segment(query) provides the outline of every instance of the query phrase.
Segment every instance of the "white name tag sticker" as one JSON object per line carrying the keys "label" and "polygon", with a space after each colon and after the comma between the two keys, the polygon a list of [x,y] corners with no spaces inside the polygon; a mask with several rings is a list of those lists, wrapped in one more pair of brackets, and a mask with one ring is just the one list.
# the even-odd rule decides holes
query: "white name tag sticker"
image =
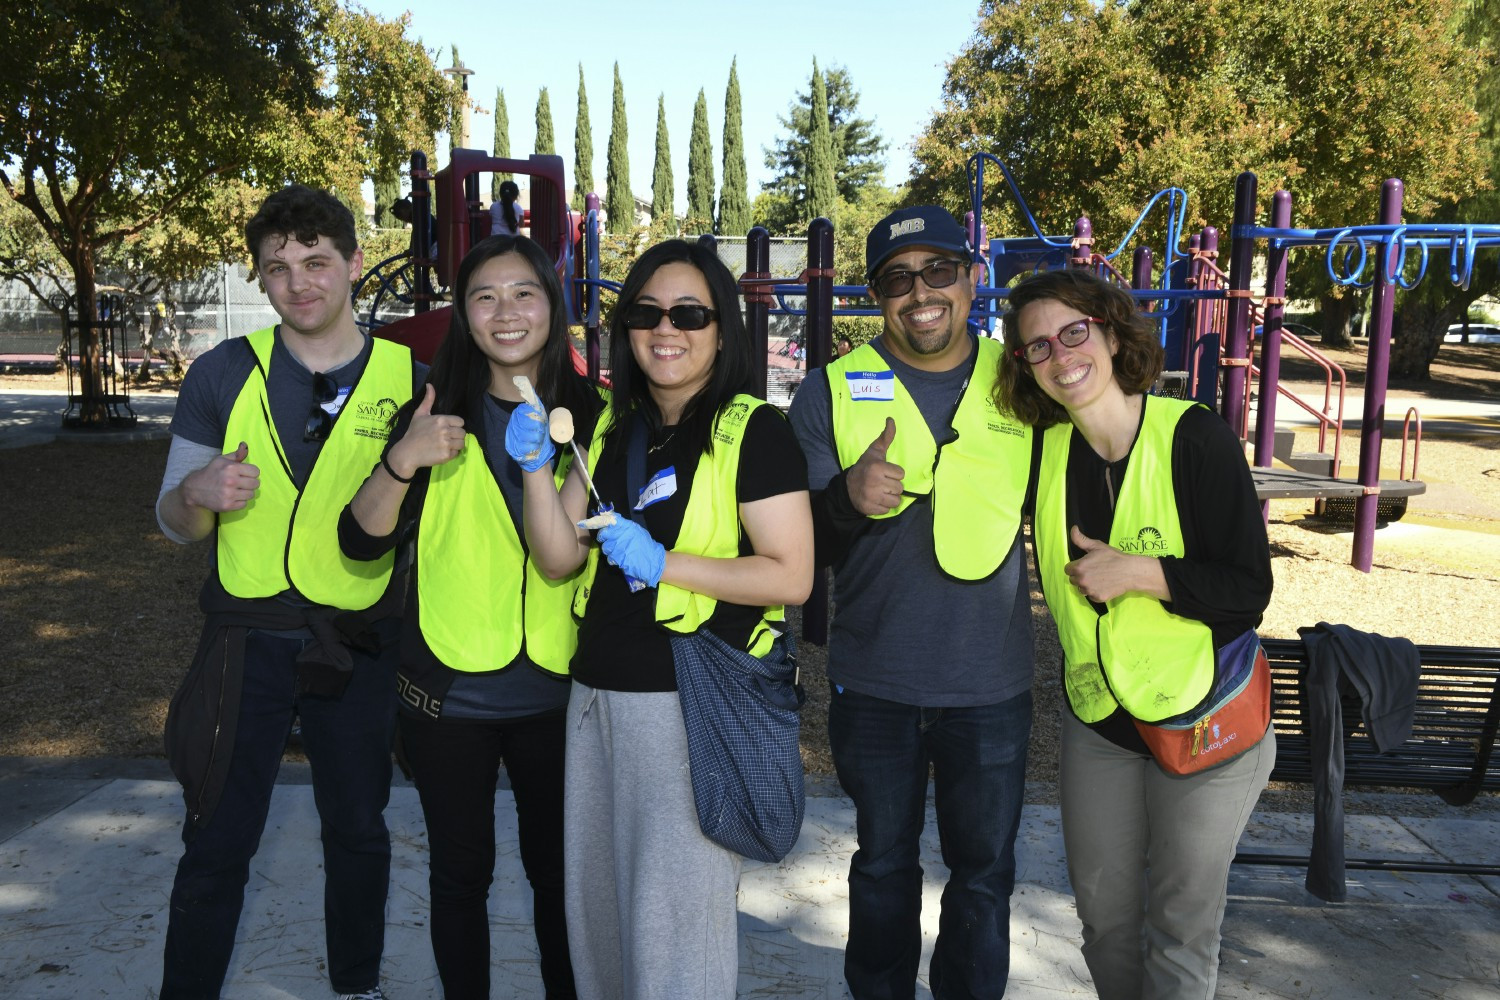
{"label": "white name tag sticker", "polygon": [[895,375],[893,371],[873,372],[860,372],[850,371],[845,373],[846,387],[853,401],[895,401]]}
{"label": "white name tag sticker", "polygon": [[338,394],[335,399],[320,404],[321,408],[331,415],[336,416],[340,413],[352,390],[352,386],[339,387]]}
{"label": "white name tag sticker", "polygon": [[677,487],[677,482],[675,472],[675,466],[669,466],[655,474],[641,490],[638,502],[633,509],[640,511],[675,494]]}

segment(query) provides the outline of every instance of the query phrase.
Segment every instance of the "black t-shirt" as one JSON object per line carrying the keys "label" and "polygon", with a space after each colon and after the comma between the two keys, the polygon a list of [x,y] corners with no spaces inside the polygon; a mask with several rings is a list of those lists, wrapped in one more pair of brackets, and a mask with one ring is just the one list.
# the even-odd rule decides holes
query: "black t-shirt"
{"label": "black t-shirt", "polygon": [[[1196,406],[1183,414],[1174,433],[1171,461],[1175,503],[1185,542],[1184,556],[1162,558],[1162,568],[1172,600],[1164,604],[1170,612],[1208,624],[1216,650],[1260,622],[1271,595],[1273,582],[1266,529],[1252,479],[1240,442],[1216,412]],[[1114,508],[1114,492],[1123,482],[1131,456],[1109,463],[1097,454],[1075,427],[1070,447],[1066,486],[1068,525],[1076,525],[1089,538],[1108,539]],[[1117,745],[1142,753],[1150,753],[1123,709],[1092,727]],[[1069,539],[1069,560],[1084,555]]]}
{"label": "black t-shirt", "polygon": [[[410,690],[401,707],[412,711],[411,703],[440,704],[443,720],[520,718],[560,709],[567,703],[567,678],[559,678],[533,663],[523,648],[510,663],[496,663],[490,672],[471,673],[452,670],[433,653],[420,629],[419,564],[412,559],[401,641],[401,678]],[[485,394],[481,399],[482,419],[465,427],[479,442],[524,549],[521,469],[504,451],[505,430],[517,403]],[[339,523],[340,545],[351,558],[374,559],[393,548],[423,515],[432,471],[426,467],[418,469],[403,501],[396,529],[386,536],[374,538],[362,529],[347,506]],[[404,437],[411,423],[411,409],[404,409],[391,434],[386,452]],[[476,543],[492,544],[478,525]],[[580,430],[580,440],[588,440],[589,425]],[[420,530],[414,534],[415,546],[421,545]]]}
{"label": "black t-shirt", "polygon": [[[658,692],[677,690],[668,632],[655,621],[656,588],[646,588],[632,594],[621,571],[601,559],[579,635],[579,647],[572,662],[572,677],[591,687],[615,691]],[[761,406],[750,417],[743,437],[736,486],[738,502],[742,504],[807,489],[807,470],[800,447],[785,417],[775,407]],[[647,482],[671,469],[675,474],[676,491],[644,508],[643,515],[652,537],[670,550],[676,543],[701,453],[676,441],[673,427],[660,431],[648,450],[645,473]],[[745,646],[765,609],[719,602],[705,626],[732,645]],[[592,477],[602,498],[620,511],[627,510],[624,460],[609,460],[625,449],[609,449]],[[742,530],[739,554],[754,554]]]}

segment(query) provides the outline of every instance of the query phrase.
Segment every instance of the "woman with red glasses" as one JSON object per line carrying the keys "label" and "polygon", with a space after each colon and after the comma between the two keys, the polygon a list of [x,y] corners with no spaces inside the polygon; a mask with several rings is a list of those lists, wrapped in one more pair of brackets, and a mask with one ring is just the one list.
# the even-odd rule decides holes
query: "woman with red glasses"
{"label": "woman with red glasses", "polygon": [[[527,474],[526,537],[534,557],[547,573],[563,576],[583,567],[573,611],[582,618],[567,720],[565,799],[565,878],[569,933],[579,996],[647,1000],[664,997],[733,998],[737,981],[736,899],[741,856],[704,835],[690,775],[688,741],[678,690],[684,640],[710,633],[736,654],[770,662],[786,656],[778,634],[784,605],[805,601],[812,584],[812,526],[804,458],[783,414],[751,395],[751,343],[741,317],[736,281],[711,249],[676,239],[648,249],[628,272],[610,322],[613,397],[587,455],[591,484],[575,472],[558,491],[548,475]],[[583,526],[592,488],[613,516],[595,540]],[[513,454],[548,448],[543,421],[536,419],[530,438],[507,443]]]}
{"label": "woman with red glasses", "polygon": [[[1127,292],[1087,271],[1069,269],[1034,275],[1014,287],[1005,324],[1006,348],[1023,363],[1000,366],[995,401],[1044,432],[1032,531],[1039,577],[1063,647],[1064,712],[1061,753],[1061,806],[1069,871],[1083,928],[1083,953],[1101,999],[1210,998],[1214,995],[1228,872],[1238,841],[1275,761],[1275,737],[1264,721],[1269,694],[1255,629],[1271,596],[1272,578],[1265,525],[1240,443],[1219,416],[1200,405],[1148,395],[1164,357],[1153,327]],[[1219,727],[1225,711],[1249,709],[1250,721],[1231,733]]]}

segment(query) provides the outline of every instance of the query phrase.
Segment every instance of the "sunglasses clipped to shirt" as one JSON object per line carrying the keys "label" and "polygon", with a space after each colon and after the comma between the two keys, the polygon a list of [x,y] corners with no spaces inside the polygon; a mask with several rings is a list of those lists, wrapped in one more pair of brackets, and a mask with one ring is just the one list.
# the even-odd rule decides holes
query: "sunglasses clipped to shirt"
{"label": "sunglasses clipped to shirt", "polygon": [[678,304],[666,309],[647,303],[634,303],[626,308],[623,318],[626,329],[653,329],[659,325],[663,316],[667,317],[674,328],[687,331],[704,329],[718,318],[717,311],[706,306],[694,304]]}
{"label": "sunglasses clipped to shirt", "polygon": [[335,416],[324,406],[338,399],[339,389],[337,381],[330,375],[321,372],[313,374],[314,401],[305,425],[304,434],[304,442],[320,442],[326,440],[332,428]]}

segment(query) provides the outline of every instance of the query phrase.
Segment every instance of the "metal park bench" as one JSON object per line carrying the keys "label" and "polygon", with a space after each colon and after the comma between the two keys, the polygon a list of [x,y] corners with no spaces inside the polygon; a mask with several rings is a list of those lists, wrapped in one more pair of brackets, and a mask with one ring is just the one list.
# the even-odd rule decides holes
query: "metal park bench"
{"label": "metal park bench", "polygon": [[[1344,787],[1382,787],[1432,790],[1450,805],[1467,805],[1481,792],[1500,791],[1500,769],[1490,768],[1500,717],[1500,648],[1417,646],[1421,664],[1412,735],[1404,744],[1386,753],[1377,753],[1365,732],[1359,708],[1346,700],[1344,710]],[[1302,680],[1307,667],[1306,650],[1301,639],[1263,639],[1263,644],[1272,669],[1272,717],[1279,749],[1271,781],[1311,784],[1314,771]],[[1500,865],[1353,858],[1346,860],[1347,869],[1500,876]],[[1287,855],[1240,853],[1235,863],[1306,866],[1309,859]]]}

